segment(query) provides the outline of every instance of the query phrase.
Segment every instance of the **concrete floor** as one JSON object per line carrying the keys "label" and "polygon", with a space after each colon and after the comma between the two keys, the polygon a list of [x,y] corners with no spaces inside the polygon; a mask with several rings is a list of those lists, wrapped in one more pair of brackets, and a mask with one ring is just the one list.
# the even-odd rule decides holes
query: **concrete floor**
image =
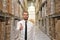
{"label": "concrete floor", "polygon": [[36,26],[35,29],[35,40],[50,40],[50,38],[45,34]]}

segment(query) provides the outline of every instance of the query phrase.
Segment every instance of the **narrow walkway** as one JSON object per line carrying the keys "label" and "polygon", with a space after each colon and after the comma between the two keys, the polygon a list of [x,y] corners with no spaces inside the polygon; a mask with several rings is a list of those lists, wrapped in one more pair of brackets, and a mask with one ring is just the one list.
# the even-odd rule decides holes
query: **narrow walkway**
{"label": "narrow walkway", "polygon": [[35,27],[35,40],[50,40],[50,38],[45,34],[37,27]]}

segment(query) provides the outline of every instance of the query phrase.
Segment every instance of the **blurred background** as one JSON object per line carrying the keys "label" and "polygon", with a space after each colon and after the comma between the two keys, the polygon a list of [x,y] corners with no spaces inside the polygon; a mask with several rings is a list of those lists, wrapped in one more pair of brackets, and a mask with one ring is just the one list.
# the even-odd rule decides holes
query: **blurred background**
{"label": "blurred background", "polygon": [[35,26],[35,40],[60,40],[60,0],[0,0],[0,40],[16,40],[16,32],[15,31],[17,22],[21,20],[22,20],[22,14],[24,10],[27,11],[28,11],[29,15],[29,21],[31,21]]}

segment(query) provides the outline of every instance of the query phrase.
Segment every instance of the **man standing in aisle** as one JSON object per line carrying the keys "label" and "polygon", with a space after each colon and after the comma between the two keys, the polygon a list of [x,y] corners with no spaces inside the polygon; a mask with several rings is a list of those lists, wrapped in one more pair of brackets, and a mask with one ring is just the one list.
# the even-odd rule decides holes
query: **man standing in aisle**
{"label": "man standing in aisle", "polygon": [[17,23],[17,30],[20,30],[21,34],[20,32],[20,40],[34,40],[34,27],[32,22],[28,21],[28,19],[29,15],[27,11],[24,11],[22,15],[23,16],[23,20],[22,20]]}

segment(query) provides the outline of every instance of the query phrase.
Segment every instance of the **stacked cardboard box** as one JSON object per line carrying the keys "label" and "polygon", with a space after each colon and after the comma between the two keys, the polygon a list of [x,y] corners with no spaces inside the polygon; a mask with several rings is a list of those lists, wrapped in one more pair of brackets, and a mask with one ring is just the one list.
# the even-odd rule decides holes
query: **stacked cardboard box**
{"label": "stacked cardboard box", "polygon": [[[44,28],[42,28],[43,26],[40,25],[41,30],[43,31],[44,33],[47,32],[46,34],[51,38],[51,40],[60,40],[60,29],[59,29],[60,27],[59,27],[59,23],[60,23],[59,19],[60,20],[60,0],[46,0],[46,3],[44,2],[43,3],[40,3],[41,6],[39,11],[40,11],[40,14],[42,14],[42,15],[40,15],[41,16],[39,19],[41,20],[42,19],[43,21],[40,21],[40,24],[45,25],[46,31],[44,30]],[[45,9],[46,9],[46,16],[42,17],[43,14],[42,11],[44,11],[44,10],[42,10],[44,8],[44,5],[46,5],[46,8]],[[47,20],[44,22],[45,19]],[[40,1],[43,1],[43,0],[40,0]],[[43,24],[43,23],[46,23],[46,24]],[[44,18],[46,18],[44,19]],[[45,13],[45,12],[44,12]],[[44,31],[45,31],[45,32]]]}
{"label": "stacked cardboard box", "polygon": [[2,10],[2,0],[0,0],[0,10]]}
{"label": "stacked cardboard box", "polygon": [[5,38],[5,22],[0,22],[0,40],[4,40]]}
{"label": "stacked cardboard box", "polygon": [[55,7],[56,13],[58,13],[59,15],[60,11],[60,0],[55,0]]}

